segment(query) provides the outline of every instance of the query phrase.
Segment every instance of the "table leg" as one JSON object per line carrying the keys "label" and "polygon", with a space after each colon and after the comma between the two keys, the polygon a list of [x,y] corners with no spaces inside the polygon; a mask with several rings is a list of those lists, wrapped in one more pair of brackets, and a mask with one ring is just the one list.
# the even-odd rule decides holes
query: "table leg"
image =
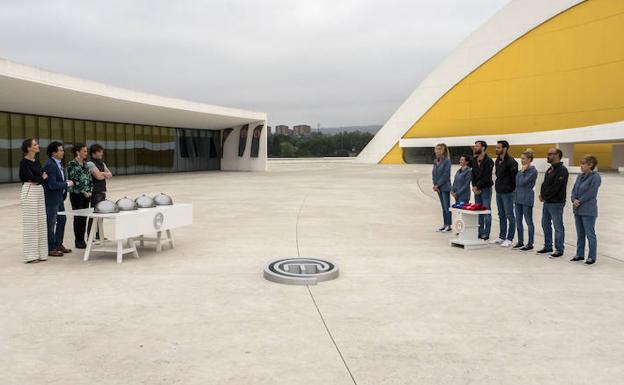
{"label": "table leg", "polygon": [[162,242],[161,244],[162,236],[162,232],[160,231],[157,232],[156,246],[156,250],[157,252],[161,252],[162,250]]}
{"label": "table leg", "polygon": [[132,249],[133,255],[135,258],[139,258],[139,255],[136,246],[136,242],[134,238],[130,238],[129,241],[129,245]]}
{"label": "table leg", "polygon": [[172,230],[168,229],[166,231],[169,242],[170,247],[173,248],[174,248],[174,242],[171,231]]}
{"label": "table leg", "polygon": [[88,261],[92,246],[95,236],[96,230],[97,232],[97,227],[95,223],[92,223],[91,231],[89,232],[88,237],[87,245],[84,253],[83,260],[84,261]]}
{"label": "table leg", "polygon": [[117,243],[117,263],[122,263],[123,259],[123,240],[118,240]]}

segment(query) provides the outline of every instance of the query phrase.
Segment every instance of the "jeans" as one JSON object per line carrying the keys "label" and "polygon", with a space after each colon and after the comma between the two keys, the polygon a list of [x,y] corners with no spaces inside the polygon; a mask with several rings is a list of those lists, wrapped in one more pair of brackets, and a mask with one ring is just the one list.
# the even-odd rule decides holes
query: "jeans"
{"label": "jeans", "polygon": [[[480,214],[479,217],[479,236],[483,238],[484,237],[489,237],[491,229],[491,214]],[[482,189],[480,194],[475,194],[475,202],[483,205],[487,210],[491,210],[492,188],[488,187]]]}
{"label": "jeans", "polygon": [[438,194],[442,209],[443,222],[444,226],[451,226],[452,224],[452,214],[450,211],[450,192],[444,192],[438,191]]}
{"label": "jeans", "polygon": [[580,257],[584,257],[585,253],[585,239],[587,238],[589,245],[589,249],[588,258],[595,261],[597,256],[597,240],[595,232],[595,225],[597,217],[593,216],[575,215],[575,221],[577,236],[577,247],[576,256]]}
{"label": "jeans", "polygon": [[544,247],[547,249],[552,249],[553,242],[552,241],[552,228],[554,225],[555,235],[555,248],[557,252],[564,253],[565,230],[563,220],[563,212],[565,203],[544,203],[542,213],[542,226],[544,234]]}
{"label": "jeans", "polygon": [[65,211],[64,202],[62,202],[58,205],[46,205],[46,214],[48,234],[48,251],[50,252],[56,250],[63,242],[66,219],[66,215],[58,215],[58,211]]}
{"label": "jeans", "polygon": [[[84,234],[85,234],[87,218],[86,217],[74,216],[73,222],[73,226],[76,246],[83,245],[85,244]],[[70,199],[72,210],[84,209],[89,207],[89,198],[85,197],[83,193],[70,193]]]}
{"label": "jeans", "polygon": [[500,229],[499,234],[499,239],[512,241],[514,237],[515,231],[514,201],[514,193],[497,193],[496,200],[498,211]]}
{"label": "jeans", "polygon": [[516,224],[518,236],[518,243],[522,244],[524,243],[523,224],[523,217],[526,222],[528,230],[528,245],[534,245],[534,225],[532,211],[533,213],[533,206],[524,205],[520,204],[516,204],[515,207],[516,220]]}

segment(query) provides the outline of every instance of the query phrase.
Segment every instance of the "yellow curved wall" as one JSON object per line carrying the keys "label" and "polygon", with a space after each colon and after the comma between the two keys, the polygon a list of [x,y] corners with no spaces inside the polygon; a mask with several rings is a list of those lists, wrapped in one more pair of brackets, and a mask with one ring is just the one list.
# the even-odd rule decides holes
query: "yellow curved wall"
{"label": "yellow curved wall", "polygon": [[[624,120],[624,21],[624,0],[588,0],[558,15],[542,24],[515,41],[467,76],[442,97],[406,133],[403,138],[413,138],[518,133],[572,128]],[[600,152],[610,153],[610,145],[598,145]]]}

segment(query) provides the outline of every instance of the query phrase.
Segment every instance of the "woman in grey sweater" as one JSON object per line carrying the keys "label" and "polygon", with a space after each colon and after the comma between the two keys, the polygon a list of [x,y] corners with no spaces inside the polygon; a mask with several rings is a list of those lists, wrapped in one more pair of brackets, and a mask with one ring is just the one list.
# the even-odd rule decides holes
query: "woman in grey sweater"
{"label": "woman in grey sweater", "polygon": [[[538,173],[535,167],[531,165],[534,156],[532,151],[528,149],[521,154],[521,166],[516,175],[515,208],[515,215],[518,238],[518,242],[514,245],[513,249],[524,251],[532,250],[534,241],[534,225],[533,218],[534,196],[534,189],[536,182]],[[523,217],[527,224],[528,232],[528,243],[524,245],[524,240]]]}
{"label": "woman in grey sweater", "polygon": [[450,178],[451,162],[446,155],[448,151],[446,144],[438,144],[435,148],[435,152],[436,158],[433,164],[432,175],[433,191],[437,193],[441,204],[443,220],[443,226],[436,231],[440,232],[451,232],[452,218],[450,210],[450,202],[451,180]]}
{"label": "woman in grey sweater", "polygon": [[597,256],[597,240],[595,232],[595,225],[598,213],[597,204],[597,196],[599,188],[601,184],[601,176],[595,169],[597,162],[596,156],[591,155],[587,155],[580,161],[581,174],[578,175],[571,194],[577,234],[577,247],[576,256],[571,259],[571,261],[583,261],[585,253],[585,239],[589,244],[589,251],[585,264],[591,264],[595,263]]}

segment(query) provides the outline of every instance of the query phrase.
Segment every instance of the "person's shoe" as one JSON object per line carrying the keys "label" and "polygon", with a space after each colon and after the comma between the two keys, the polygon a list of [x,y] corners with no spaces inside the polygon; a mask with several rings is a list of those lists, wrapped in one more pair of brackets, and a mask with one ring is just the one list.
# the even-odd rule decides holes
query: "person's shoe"
{"label": "person's shoe", "polygon": [[590,265],[595,263],[595,260],[594,259],[590,259],[588,258],[585,262],[586,265]]}
{"label": "person's shoe", "polygon": [[505,241],[502,239],[499,238],[489,241],[490,244],[501,244]]}
{"label": "person's shoe", "polygon": [[51,251],[48,254],[49,257],[63,257],[64,254],[61,251],[55,250]]}
{"label": "person's shoe", "polygon": [[576,257],[574,257],[571,259],[570,260],[571,262],[582,261],[584,260],[584,257],[574,256]]}
{"label": "person's shoe", "polygon": [[451,232],[452,230],[453,229],[449,226],[445,227],[442,231],[443,232]]}
{"label": "person's shoe", "polygon": [[76,243],[75,246],[76,249],[86,249],[86,243],[82,242],[84,243]]}
{"label": "person's shoe", "polygon": [[436,232],[441,232],[445,231],[445,226],[442,226],[442,227],[436,230]]}
{"label": "person's shoe", "polygon": [[63,245],[59,245],[56,250],[60,252],[65,254],[70,253],[73,251],[70,249],[65,248]]}
{"label": "person's shoe", "polygon": [[479,239],[481,239],[486,242],[489,240],[489,236],[479,236]]}
{"label": "person's shoe", "polygon": [[39,259],[33,259],[31,260],[26,261],[23,263],[31,264],[38,263],[42,261]]}
{"label": "person's shoe", "polygon": [[512,245],[512,241],[508,240],[503,241],[500,245],[501,247],[505,247],[505,248],[513,246]]}
{"label": "person's shoe", "polygon": [[546,254],[551,253],[554,251],[550,248],[544,248],[542,249],[538,251],[537,250],[537,254]]}
{"label": "person's shoe", "polygon": [[519,242],[520,243],[517,243],[511,248],[517,250],[523,248],[524,246],[524,244]]}
{"label": "person's shoe", "polygon": [[550,258],[558,258],[564,255],[562,254],[564,253],[557,251],[553,253],[550,256]]}
{"label": "person's shoe", "polygon": [[528,251],[533,249],[534,247],[532,246],[534,245],[528,244],[526,245],[519,250],[522,251]]}

